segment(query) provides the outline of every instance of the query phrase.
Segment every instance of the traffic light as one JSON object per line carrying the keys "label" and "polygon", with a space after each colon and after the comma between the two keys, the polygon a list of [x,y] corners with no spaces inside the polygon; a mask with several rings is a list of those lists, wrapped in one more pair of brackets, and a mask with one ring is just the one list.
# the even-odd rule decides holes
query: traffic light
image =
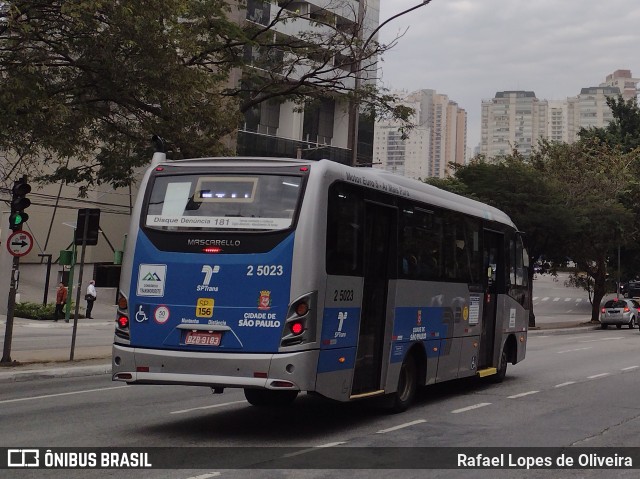
{"label": "traffic light", "polygon": [[9,219],[10,223],[10,229],[14,231],[22,230],[22,225],[28,220],[29,215],[23,211],[30,206],[31,202],[26,196],[27,194],[31,192],[31,186],[26,181],[28,180],[24,177],[19,180],[15,181],[12,190],[11,207],[11,211]]}

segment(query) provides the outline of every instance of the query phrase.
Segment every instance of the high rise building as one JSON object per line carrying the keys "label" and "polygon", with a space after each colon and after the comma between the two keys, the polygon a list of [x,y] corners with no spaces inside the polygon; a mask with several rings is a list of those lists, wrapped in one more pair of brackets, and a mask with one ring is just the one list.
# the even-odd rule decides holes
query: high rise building
{"label": "high rise building", "polygon": [[532,147],[536,145],[539,139],[546,138],[553,141],[572,143],[578,140],[580,129],[605,127],[613,118],[612,113],[607,104],[607,98],[621,95],[626,100],[638,97],[637,85],[640,80],[633,78],[630,70],[617,70],[607,76],[605,81],[598,86],[582,88],[578,95],[561,100],[537,100],[533,92],[498,92],[494,99],[482,101],[481,152],[489,158],[510,153],[515,148],[525,156],[529,155]]}
{"label": "high rise building", "polygon": [[415,125],[406,139],[402,139],[399,131],[400,123],[388,120],[376,122],[374,138],[374,166],[412,178],[443,177],[449,174],[449,163],[465,164],[466,158],[466,139],[467,113],[445,95],[430,89],[424,89],[404,95],[403,104],[412,107],[415,112],[411,122]]}
{"label": "high rise building", "polygon": [[[304,108],[293,100],[288,101],[274,100],[261,103],[245,114],[245,121],[238,131],[236,152],[240,155],[295,157],[302,154],[306,158],[327,158],[349,165],[352,160],[354,113],[346,96],[337,93],[331,98],[323,98]],[[304,0],[289,2],[264,2],[260,0],[248,0],[246,9],[239,9],[239,15],[244,15],[246,21],[265,26],[272,24],[280,10],[280,4],[289,11],[295,13],[295,17],[285,23],[280,22],[271,27],[275,34],[282,36],[284,44],[286,38],[300,40],[304,32],[328,28],[323,25],[330,21],[332,27],[348,37],[358,31],[364,40],[368,39],[378,26],[380,0]],[[371,163],[373,126],[359,120],[358,157],[362,163]],[[363,84],[375,81],[375,61],[363,66],[357,81]],[[247,55],[253,62],[256,68],[263,68],[265,53],[257,49],[247,48]],[[285,72],[293,84],[306,73],[303,65],[298,65],[295,70]],[[357,86],[353,76],[341,79],[343,90],[350,90]],[[240,75],[235,81],[243,81]]]}
{"label": "high rise building", "polygon": [[604,82],[598,86],[604,86],[617,87],[625,100],[628,100],[632,98],[636,98],[638,94],[637,85],[640,79],[633,78],[630,70],[617,70],[607,76]]}
{"label": "high rise building", "polygon": [[510,154],[514,149],[524,156],[529,156],[538,139],[547,137],[547,124],[548,102],[544,100],[539,100],[533,91],[506,91],[497,93],[493,99],[482,101],[481,126],[481,153],[490,158],[501,155]]}

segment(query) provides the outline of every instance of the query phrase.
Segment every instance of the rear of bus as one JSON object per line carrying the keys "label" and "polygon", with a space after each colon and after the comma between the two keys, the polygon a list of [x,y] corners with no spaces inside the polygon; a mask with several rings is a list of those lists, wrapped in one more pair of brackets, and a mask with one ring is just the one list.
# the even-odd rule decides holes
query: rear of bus
{"label": "rear of bus", "polygon": [[300,343],[311,319],[313,294],[291,299],[291,274],[296,224],[310,167],[299,161],[270,159],[211,159],[166,162],[158,152],[143,181],[132,219],[123,267],[113,352],[113,379],[135,384],[176,384],[209,386],[218,392],[227,387],[239,387],[257,391],[291,391],[313,389],[318,352],[313,350],[292,351],[286,347]]}

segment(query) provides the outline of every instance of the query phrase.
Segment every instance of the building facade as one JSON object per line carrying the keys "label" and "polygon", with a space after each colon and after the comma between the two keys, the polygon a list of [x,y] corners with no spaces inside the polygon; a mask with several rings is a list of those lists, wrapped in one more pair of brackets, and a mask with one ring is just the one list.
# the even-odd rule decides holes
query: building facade
{"label": "building facade", "polygon": [[[312,159],[326,158],[345,164],[352,164],[353,141],[358,141],[358,158],[361,163],[371,164],[373,126],[364,119],[355,122],[353,106],[344,95],[336,94],[333,98],[320,100],[304,107],[293,101],[271,101],[260,104],[247,113],[237,135],[236,151],[238,155],[257,156],[302,157]],[[286,3],[276,1],[248,0],[246,10],[240,9],[238,14],[246,16],[238,20],[267,25],[274,21],[280,10],[280,4],[296,16],[285,23],[278,23],[272,28],[276,34],[293,39],[299,39],[301,32],[324,28],[313,21],[318,19],[331,22],[332,27],[348,35],[352,32],[359,32],[363,39],[368,39],[379,25],[379,0],[311,0]],[[345,90],[357,88],[357,81],[361,84],[375,82],[375,60],[363,68],[356,81],[355,76],[341,80]],[[246,55],[259,69],[262,52],[250,50]],[[293,72],[287,72],[289,79],[294,82],[305,74],[304,68],[298,68]],[[358,134],[354,136],[353,129],[358,129]],[[234,81],[242,81],[240,76]],[[372,35],[373,41],[378,35]]]}
{"label": "building facade", "polygon": [[621,95],[625,101],[638,96],[637,84],[640,80],[633,78],[630,70],[617,70],[606,77],[606,80],[598,86],[582,88],[578,95],[561,100],[537,100],[534,92],[516,91],[497,92],[494,99],[482,101],[481,136],[480,153],[490,158],[511,153],[515,149],[525,156],[529,155],[540,139],[546,138],[552,141],[572,143],[578,140],[580,129],[598,128],[605,127],[613,118],[612,113],[607,104],[607,98]]}
{"label": "building facade", "polygon": [[539,100],[533,91],[505,91],[496,93],[493,99],[482,101],[481,116],[481,146],[480,153],[489,158],[510,154],[515,150],[523,156],[529,156],[538,139],[547,137],[547,124],[548,104],[547,100]]}
{"label": "building facade", "polygon": [[399,94],[403,99],[402,103],[414,109],[414,116],[411,121],[415,126],[403,140],[399,131],[400,123],[386,120],[376,122],[375,127],[373,156],[374,166],[412,178],[443,177],[450,174],[449,163],[466,164],[466,143],[467,113],[445,95],[430,89],[424,89],[415,92]]}

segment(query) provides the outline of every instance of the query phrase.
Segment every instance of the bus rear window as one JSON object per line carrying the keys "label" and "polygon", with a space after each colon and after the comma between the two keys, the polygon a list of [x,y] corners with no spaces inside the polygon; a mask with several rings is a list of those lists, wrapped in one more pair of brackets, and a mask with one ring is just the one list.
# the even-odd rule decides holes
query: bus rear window
{"label": "bus rear window", "polygon": [[178,176],[159,176],[155,178],[146,208],[145,226],[158,229],[171,230],[198,229],[203,230],[220,230],[267,231],[287,229],[291,226],[300,198],[302,178],[295,176],[263,175],[240,176],[228,175],[180,175]]}

